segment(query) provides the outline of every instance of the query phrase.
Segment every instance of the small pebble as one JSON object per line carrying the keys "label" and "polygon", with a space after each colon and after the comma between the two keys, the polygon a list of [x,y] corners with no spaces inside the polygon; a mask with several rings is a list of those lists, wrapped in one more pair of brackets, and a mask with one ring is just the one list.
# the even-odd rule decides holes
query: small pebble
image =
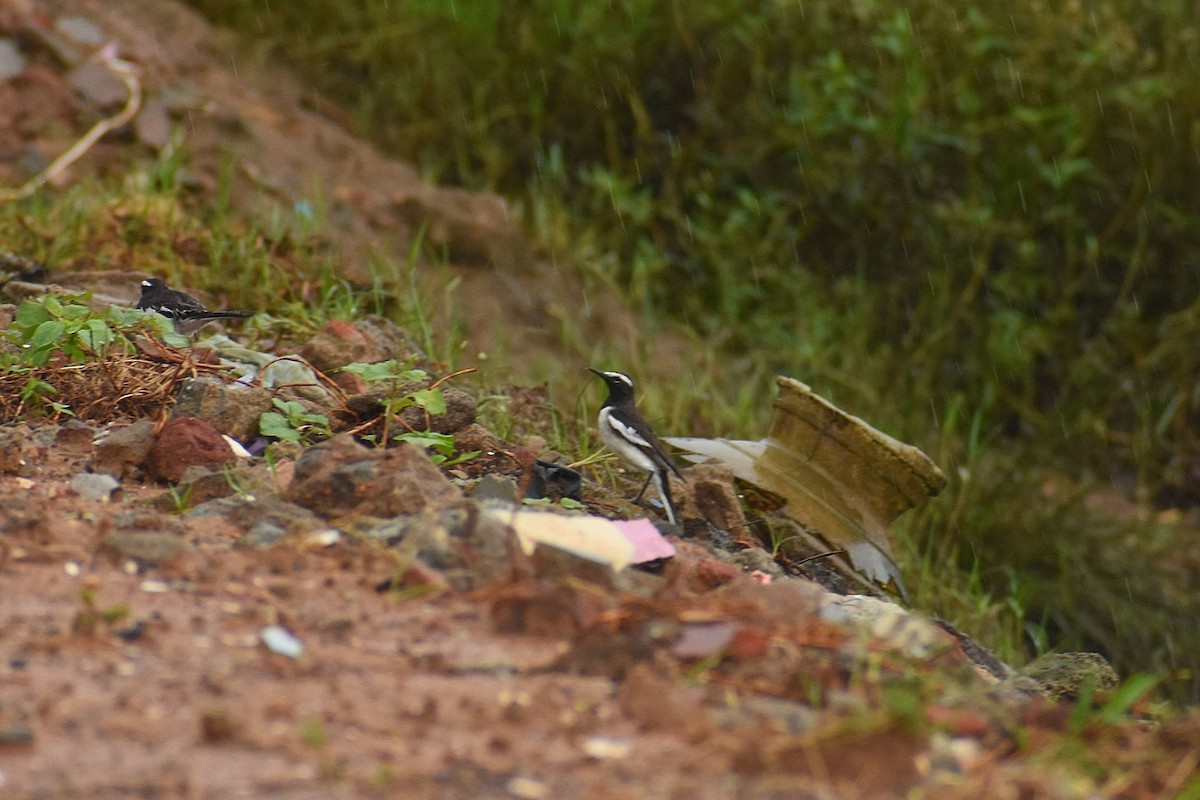
{"label": "small pebble", "polygon": [[6,81],[22,73],[25,67],[25,59],[12,41],[6,38],[0,38],[0,82]]}
{"label": "small pebble", "polygon": [[300,658],[303,653],[303,645],[297,638],[281,626],[277,625],[270,625],[260,630],[260,640],[273,652],[294,659]]}
{"label": "small pebble", "polygon": [[71,489],[83,499],[98,502],[109,502],[114,492],[120,489],[120,483],[110,475],[102,473],[79,473],[72,478],[70,485]]}

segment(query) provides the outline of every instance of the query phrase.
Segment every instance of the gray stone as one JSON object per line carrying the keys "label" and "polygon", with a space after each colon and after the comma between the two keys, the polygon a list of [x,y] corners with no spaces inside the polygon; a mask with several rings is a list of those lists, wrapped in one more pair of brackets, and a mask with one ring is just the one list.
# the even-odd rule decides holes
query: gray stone
{"label": "gray stone", "polygon": [[68,76],[69,81],[89,102],[102,109],[122,106],[128,100],[128,91],[124,83],[110,70],[98,61],[87,61],[71,71]]}
{"label": "gray stone", "polygon": [[118,530],[107,535],[103,541],[103,546],[120,559],[133,559],[143,566],[157,566],[189,547],[181,535],[163,530]]}
{"label": "gray stone", "polygon": [[0,38],[0,82],[8,80],[21,74],[25,67],[25,58],[10,38]]}
{"label": "gray stone", "polygon": [[471,490],[470,495],[473,499],[480,501],[497,501],[511,505],[515,505],[517,501],[516,492],[516,481],[511,478],[489,473],[482,477]]}
{"label": "gray stone", "polygon": [[71,481],[70,486],[73,491],[83,499],[96,502],[108,502],[114,493],[120,489],[120,483],[110,475],[102,473],[79,473]]}
{"label": "gray stone", "polygon": [[89,18],[77,15],[64,15],[55,21],[54,28],[57,33],[76,43],[92,47],[97,47],[103,44],[105,40],[105,36],[102,30]]}
{"label": "gray stone", "polygon": [[269,494],[262,496],[235,496],[216,499],[197,506],[187,513],[189,517],[200,517],[214,515],[226,517],[243,530],[248,532],[259,524],[265,522],[282,529],[289,535],[300,534],[324,529],[328,527],[321,519],[307,509],[284,500],[276,495]]}
{"label": "gray stone", "polygon": [[108,474],[120,480],[145,461],[154,442],[154,423],[148,419],[141,419],[129,425],[111,428],[101,434],[97,441],[92,466],[94,472]]}
{"label": "gray stone", "polygon": [[58,448],[81,454],[90,454],[94,452],[94,442],[97,432],[96,427],[77,419],[69,419],[60,426],[55,435],[55,443]]}
{"label": "gray stone", "polygon": [[266,549],[278,543],[286,537],[287,531],[282,527],[269,520],[264,519],[255,524],[239,539],[238,544],[242,546],[258,549]]}
{"label": "gray stone", "polygon": [[270,479],[265,469],[229,467],[218,470],[200,466],[190,466],[183,474],[173,490],[161,493],[150,501],[150,505],[164,511],[176,510],[181,503],[193,509],[210,501],[242,492],[252,493]]}
{"label": "gray stone", "polygon": [[228,435],[241,442],[249,442],[258,436],[260,414],[272,409],[272,396],[266,390],[240,383],[228,383],[213,378],[202,377],[184,380],[172,409],[172,417],[195,417],[206,422],[219,432]]}

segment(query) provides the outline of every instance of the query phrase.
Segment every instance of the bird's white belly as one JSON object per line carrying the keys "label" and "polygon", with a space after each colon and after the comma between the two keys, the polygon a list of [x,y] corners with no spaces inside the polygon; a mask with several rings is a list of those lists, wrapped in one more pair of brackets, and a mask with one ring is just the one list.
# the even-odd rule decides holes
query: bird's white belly
{"label": "bird's white belly", "polygon": [[614,431],[609,419],[611,409],[605,408],[600,411],[598,422],[598,429],[604,443],[628,465],[643,472],[649,473],[658,471],[658,467],[650,457],[636,446]]}

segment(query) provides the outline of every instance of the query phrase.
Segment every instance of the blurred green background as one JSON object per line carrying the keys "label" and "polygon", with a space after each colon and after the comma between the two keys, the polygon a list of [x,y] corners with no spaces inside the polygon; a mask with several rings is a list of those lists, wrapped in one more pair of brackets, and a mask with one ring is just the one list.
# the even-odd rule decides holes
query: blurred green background
{"label": "blurred green background", "polygon": [[[944,497],[901,522],[899,553],[919,607],[950,618],[1016,662],[1048,649],[1099,648],[1123,671],[1159,671],[1175,699],[1200,701],[1200,443],[1197,439],[1200,303],[1200,4],[1182,0],[832,2],[473,0],[292,0],[190,0],[202,12],[287,60],[350,112],[363,133],[437,182],[497,191],[510,199],[542,253],[616,287],[648,321],[684,324],[722,356],[720,369],[700,382],[715,402],[674,409],[676,429],[758,437],[764,428],[767,405],[715,401],[752,385],[764,392],[775,371],[795,376],[879,428],[924,447],[952,479]],[[723,419],[704,419],[706,407],[722,408]]]}

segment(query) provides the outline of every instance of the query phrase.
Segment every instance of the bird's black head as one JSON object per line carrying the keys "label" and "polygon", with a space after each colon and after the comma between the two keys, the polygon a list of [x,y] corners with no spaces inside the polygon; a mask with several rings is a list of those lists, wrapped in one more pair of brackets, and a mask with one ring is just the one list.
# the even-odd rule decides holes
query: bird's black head
{"label": "bird's black head", "polygon": [[626,404],[632,404],[634,400],[634,383],[631,377],[621,372],[597,370],[589,367],[589,370],[599,376],[606,384],[609,390],[609,395],[605,402],[606,406]]}
{"label": "bird's black head", "polygon": [[141,292],[143,297],[150,292],[159,291],[167,288],[165,281],[159,278],[149,278],[141,281]]}

